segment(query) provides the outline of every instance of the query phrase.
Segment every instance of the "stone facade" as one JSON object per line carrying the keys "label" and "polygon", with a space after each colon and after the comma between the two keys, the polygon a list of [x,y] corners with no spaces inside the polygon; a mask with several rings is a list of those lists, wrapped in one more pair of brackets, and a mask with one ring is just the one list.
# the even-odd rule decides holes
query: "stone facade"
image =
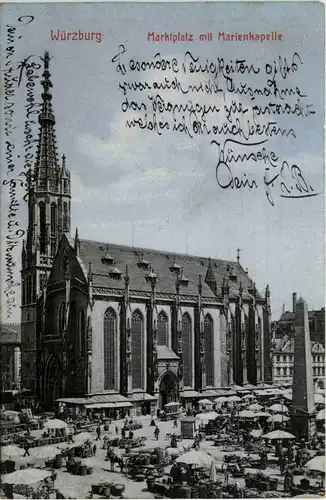
{"label": "stone facade", "polygon": [[[263,297],[240,263],[239,254],[236,262],[129,247],[80,239],[77,231],[74,239],[70,239],[70,175],[63,156],[62,165],[58,165],[54,132],[55,119],[51,106],[49,59],[47,54],[44,59],[43,108],[40,114],[40,144],[29,199],[29,227],[22,257],[23,266],[22,279],[25,292],[22,305],[23,375],[24,384],[37,393],[44,407],[51,408],[57,398],[109,394],[121,394],[140,405],[139,401],[158,401],[162,406],[166,399],[173,400],[190,390],[199,393],[207,388],[214,389],[235,384],[271,382],[270,309],[270,297],[268,285]],[[158,318],[165,318],[163,326]]]}

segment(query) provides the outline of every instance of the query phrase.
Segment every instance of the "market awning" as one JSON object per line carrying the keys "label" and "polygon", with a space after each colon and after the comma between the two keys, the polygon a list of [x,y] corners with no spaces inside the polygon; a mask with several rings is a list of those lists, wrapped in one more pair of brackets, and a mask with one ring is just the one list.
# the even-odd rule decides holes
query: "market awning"
{"label": "market awning", "polygon": [[157,401],[157,397],[154,396],[146,393],[134,393],[129,395],[128,396],[128,400],[133,402],[152,401]]}
{"label": "market awning", "polygon": [[201,398],[202,396],[199,392],[191,390],[187,391],[183,391],[179,393],[180,397],[185,399],[189,398],[187,399],[197,398]]}
{"label": "market awning", "polygon": [[60,398],[56,400],[56,402],[61,403],[77,405],[82,405],[86,404],[91,403],[91,398]]}
{"label": "market awning", "polygon": [[92,409],[109,408],[118,408],[116,404],[117,403],[95,403],[97,404],[92,403],[94,404],[89,404],[85,405],[87,409]]}
{"label": "market awning", "polygon": [[[206,390],[202,392],[201,395],[203,398],[210,397],[217,397],[219,394],[220,396],[219,391],[215,390]],[[223,392],[225,392],[224,390]]]}

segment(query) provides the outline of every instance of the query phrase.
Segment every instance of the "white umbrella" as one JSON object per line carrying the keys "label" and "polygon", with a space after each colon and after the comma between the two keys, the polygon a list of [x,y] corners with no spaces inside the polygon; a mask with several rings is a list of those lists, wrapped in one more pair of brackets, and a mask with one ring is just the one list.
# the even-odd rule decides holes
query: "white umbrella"
{"label": "white umbrella", "polygon": [[165,408],[169,408],[175,406],[181,406],[181,404],[177,402],[170,402],[169,404],[168,402],[165,406]]}
{"label": "white umbrella", "polygon": [[9,459],[12,457],[17,456],[21,456],[23,450],[13,445],[7,445],[0,448],[0,457],[2,461]]}
{"label": "white umbrella", "polygon": [[217,478],[215,462],[213,460],[211,463],[210,474],[210,478],[209,476],[210,482],[211,480],[214,484],[217,480]]}
{"label": "white umbrella", "polygon": [[205,413],[197,414],[196,417],[198,420],[215,420],[215,418],[219,415],[215,412],[207,412]]}
{"label": "white umbrella", "polygon": [[285,393],[283,394],[283,398],[284,398],[290,401],[292,400],[292,393]]}
{"label": "white umbrella", "polygon": [[207,399],[202,399],[201,401],[200,399],[198,403],[201,405],[213,405],[213,402]]}
{"label": "white umbrella", "polygon": [[255,399],[255,396],[254,395],[250,393],[251,394],[245,394],[243,397],[243,399]]}
{"label": "white umbrella", "polygon": [[44,427],[48,429],[59,429],[68,428],[68,424],[65,422],[59,419],[53,419],[49,420],[44,423]]}
{"label": "white umbrella", "polygon": [[289,411],[287,407],[284,405],[279,404],[275,404],[271,406],[270,405],[269,410],[274,412],[277,413],[285,413]]}
{"label": "white umbrella", "polygon": [[93,439],[93,436],[88,432],[81,432],[81,433],[74,436],[74,441],[77,442],[82,442],[84,441]]}
{"label": "white umbrella", "polygon": [[325,456],[315,456],[315,457],[308,461],[305,466],[306,470],[313,471],[322,472],[320,473],[325,474]]}
{"label": "white umbrella", "polygon": [[243,410],[239,412],[239,418],[256,418],[257,416],[258,415],[253,412],[248,410]]}
{"label": "white umbrella", "polygon": [[269,395],[283,395],[284,393],[284,391],[278,388],[274,388],[270,389],[267,389],[268,396]]}
{"label": "white umbrella", "polygon": [[257,411],[259,411],[263,409],[264,407],[261,405],[257,403],[254,403],[248,406],[248,410],[256,412]]}
{"label": "white umbrella", "polygon": [[273,415],[268,418],[268,422],[276,423],[280,423],[285,422],[289,420],[290,420],[290,418],[282,414],[276,414],[274,415]]}
{"label": "white umbrella", "polygon": [[260,397],[261,396],[267,396],[270,394],[265,390],[257,391],[259,390],[255,391],[256,395],[256,396]]}
{"label": "white umbrella", "polygon": [[234,396],[229,396],[228,399],[229,402],[241,402],[241,398],[239,396],[233,395]]}
{"label": "white umbrella", "polygon": [[275,440],[282,440],[295,439],[295,436],[289,433],[282,430],[277,430],[268,433],[263,436],[264,439]]}
{"label": "white umbrella", "polygon": [[323,409],[319,411],[316,416],[316,420],[325,420],[326,418],[325,409]]}
{"label": "white umbrella", "polygon": [[222,403],[221,404],[228,401],[228,398],[223,396],[219,397],[217,397],[214,401],[214,402],[218,403]]}
{"label": "white umbrella", "polygon": [[255,414],[257,418],[260,417],[258,418],[265,417],[270,417],[270,414],[266,412],[262,411],[264,412],[259,412],[255,413]]}
{"label": "white umbrella", "polygon": [[211,464],[213,460],[213,458],[209,455],[203,452],[199,451],[189,451],[176,459],[176,462],[187,464],[194,464],[200,466],[207,467],[211,467]]}
{"label": "white umbrella", "polygon": [[25,468],[27,469],[18,470],[12,473],[6,474],[2,476],[2,483],[7,484],[22,484],[26,485],[35,483],[44,480],[52,475],[52,471],[47,471],[39,469],[31,468]]}

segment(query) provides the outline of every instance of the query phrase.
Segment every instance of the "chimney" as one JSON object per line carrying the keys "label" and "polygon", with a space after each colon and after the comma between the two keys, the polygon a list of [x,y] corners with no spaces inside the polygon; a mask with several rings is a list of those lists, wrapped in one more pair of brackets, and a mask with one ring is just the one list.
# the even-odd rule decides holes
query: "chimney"
{"label": "chimney", "polygon": [[296,313],[296,308],[297,298],[297,294],[295,293],[292,294],[293,309],[293,313]]}

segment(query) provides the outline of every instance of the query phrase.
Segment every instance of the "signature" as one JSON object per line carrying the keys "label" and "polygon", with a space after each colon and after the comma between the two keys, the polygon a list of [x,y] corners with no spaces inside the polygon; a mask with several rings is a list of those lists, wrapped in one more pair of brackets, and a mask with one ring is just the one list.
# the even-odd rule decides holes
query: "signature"
{"label": "signature", "polygon": [[[222,189],[241,189],[246,188],[250,190],[258,189],[262,186],[264,187],[266,196],[270,204],[274,207],[275,203],[272,190],[279,188],[279,196],[282,198],[295,199],[308,198],[318,195],[310,184],[304,177],[303,173],[300,167],[295,164],[289,165],[287,161],[282,161],[280,167],[280,160],[274,151],[267,150],[264,145],[269,139],[255,142],[243,142],[232,139],[227,139],[222,143],[212,140],[210,145],[215,145],[218,151],[216,169],[216,179],[218,186]],[[243,164],[250,162],[264,164],[264,173],[262,181],[259,182],[259,172],[254,176],[248,172],[242,171],[235,175],[232,169],[232,165],[237,164]],[[245,148],[245,152],[237,152],[236,147]]]}

